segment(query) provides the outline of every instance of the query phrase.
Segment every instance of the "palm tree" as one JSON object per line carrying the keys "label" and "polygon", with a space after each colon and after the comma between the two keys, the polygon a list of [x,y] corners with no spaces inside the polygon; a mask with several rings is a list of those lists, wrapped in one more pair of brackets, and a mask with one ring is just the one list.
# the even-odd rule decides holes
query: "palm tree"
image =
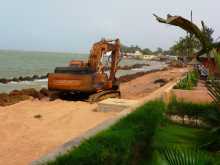
{"label": "palm tree", "polygon": [[211,36],[213,34],[214,30],[205,26],[204,22],[202,21],[201,23],[203,27],[201,31],[200,28],[196,25],[190,21],[180,16],[172,16],[168,14],[167,19],[162,19],[164,18],[158,17],[155,13],[154,15],[158,22],[167,24],[180,27],[181,28],[192,35],[193,35],[200,41],[201,45],[201,49],[197,52],[196,51],[195,56],[199,59],[200,56],[206,53],[207,55],[212,49],[216,48],[220,48],[220,42],[213,42],[213,40]]}
{"label": "palm tree", "polygon": [[212,159],[208,154],[197,149],[188,148],[180,146],[166,146],[162,148],[161,148],[158,150],[161,156],[162,160],[164,160],[165,161],[167,165],[211,165],[213,164],[213,160]]}

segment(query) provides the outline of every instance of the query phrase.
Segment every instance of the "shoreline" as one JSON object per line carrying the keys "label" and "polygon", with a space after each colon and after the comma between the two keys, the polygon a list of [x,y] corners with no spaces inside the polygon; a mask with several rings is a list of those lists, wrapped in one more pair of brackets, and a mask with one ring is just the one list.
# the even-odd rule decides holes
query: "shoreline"
{"label": "shoreline", "polygon": [[[0,78],[0,83],[2,84],[6,84],[14,82],[16,83],[21,82],[28,81],[32,82],[36,80],[38,80],[47,79],[49,74],[50,73],[47,73],[43,75],[38,75],[26,76],[22,76],[10,78]],[[126,65],[124,66],[120,66],[119,65],[118,70],[124,70],[139,69],[145,66],[150,66],[150,65],[146,63],[144,64],[140,64],[136,63],[136,64],[130,66]],[[106,67],[105,71],[109,70]]]}
{"label": "shoreline", "polygon": [[[33,88],[24,88],[26,89],[18,90],[13,90],[7,93],[2,92],[1,94],[0,92],[0,108],[1,106],[3,107],[15,104],[25,100],[31,99],[31,98],[40,100],[44,99],[53,100],[57,98],[61,98],[53,95],[53,92],[51,92],[46,88],[42,88],[39,90],[37,90]],[[149,71],[143,72],[139,72],[132,74],[125,75],[118,78],[119,83],[125,83],[150,73],[154,73],[166,70],[169,70],[166,68],[162,68],[164,69],[154,69]]]}

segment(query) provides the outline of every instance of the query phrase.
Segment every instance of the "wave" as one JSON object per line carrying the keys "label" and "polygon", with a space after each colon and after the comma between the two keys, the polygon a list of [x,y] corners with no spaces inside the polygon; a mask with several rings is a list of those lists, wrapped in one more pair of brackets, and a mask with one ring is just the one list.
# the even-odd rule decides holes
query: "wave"
{"label": "wave", "polygon": [[37,82],[46,82],[49,80],[47,79],[36,79],[38,80],[28,81],[18,81],[20,82],[12,81],[7,84],[31,84]]}
{"label": "wave", "polygon": [[39,79],[33,81],[35,82],[47,82],[48,81],[47,77],[46,79]]}

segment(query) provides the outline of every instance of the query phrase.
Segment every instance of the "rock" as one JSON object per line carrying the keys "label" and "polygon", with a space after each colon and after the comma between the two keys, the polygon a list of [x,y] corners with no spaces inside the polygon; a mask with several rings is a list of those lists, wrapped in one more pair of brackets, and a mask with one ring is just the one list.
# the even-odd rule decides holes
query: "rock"
{"label": "rock", "polygon": [[31,78],[35,80],[40,78],[39,77],[38,75],[37,75],[35,75]]}
{"label": "rock", "polygon": [[34,119],[35,118],[39,119],[42,118],[42,115],[38,114],[39,115],[34,115]]}
{"label": "rock", "polygon": [[30,97],[19,93],[15,94],[16,92],[20,92],[18,91],[14,91],[9,94],[4,93],[0,93],[0,106],[6,106],[14,104],[24,100],[30,99],[28,98]]}
{"label": "rock", "polygon": [[131,80],[144,75],[144,74],[148,74],[145,72],[139,72],[134,74],[122,76],[119,78],[119,82],[127,82]]}
{"label": "rock", "polygon": [[0,93],[0,106],[4,106],[8,104],[9,101],[10,103],[10,98],[8,94],[4,93]]}
{"label": "rock", "polygon": [[153,82],[155,83],[167,83],[167,80],[163,79],[158,79]]}
{"label": "rock", "polygon": [[32,96],[34,98],[40,98],[40,95],[38,91],[33,88],[28,88],[30,89],[23,89],[21,92],[24,94],[22,95]]}
{"label": "rock", "polygon": [[10,80],[3,78],[1,80],[0,78],[0,83],[6,84],[10,82]]}
{"label": "rock", "polygon": [[20,96],[24,94],[20,91],[18,90],[14,90],[10,92],[9,95],[10,96]]}
{"label": "rock", "polygon": [[20,81],[19,78],[13,78],[10,80],[16,82]]}
{"label": "rock", "polygon": [[44,75],[40,76],[40,79],[46,79],[47,77],[47,75]]}
{"label": "rock", "polygon": [[29,76],[25,76],[27,77],[24,77],[25,81],[33,81],[33,78]]}
{"label": "rock", "polygon": [[25,78],[21,76],[18,78],[20,81],[24,81],[25,79]]}
{"label": "rock", "polygon": [[44,96],[49,97],[50,95],[50,91],[46,88],[42,88],[40,91],[40,93]]}
{"label": "rock", "polygon": [[154,84],[159,84],[160,86],[161,87],[165,85],[168,81],[169,80],[162,79],[158,79],[154,81]]}

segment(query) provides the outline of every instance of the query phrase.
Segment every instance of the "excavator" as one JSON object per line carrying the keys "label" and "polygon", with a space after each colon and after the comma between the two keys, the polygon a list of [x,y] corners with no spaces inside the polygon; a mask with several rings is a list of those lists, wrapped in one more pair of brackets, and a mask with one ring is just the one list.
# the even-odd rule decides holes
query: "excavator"
{"label": "excavator", "polygon": [[[54,73],[50,73],[48,76],[48,89],[51,91],[57,92],[60,94],[64,94],[68,93],[80,95],[87,96],[87,100],[90,102],[95,102],[103,100],[107,98],[119,98],[120,96],[119,85],[118,81],[116,77],[117,68],[121,58],[120,49],[120,39],[110,40],[102,39],[102,40],[94,44],[90,52],[89,58],[87,62],[79,60],[74,60],[70,61],[69,66],[65,67],[56,67]],[[104,56],[108,55],[108,57],[104,65]],[[107,74],[106,71],[110,71]]]}

